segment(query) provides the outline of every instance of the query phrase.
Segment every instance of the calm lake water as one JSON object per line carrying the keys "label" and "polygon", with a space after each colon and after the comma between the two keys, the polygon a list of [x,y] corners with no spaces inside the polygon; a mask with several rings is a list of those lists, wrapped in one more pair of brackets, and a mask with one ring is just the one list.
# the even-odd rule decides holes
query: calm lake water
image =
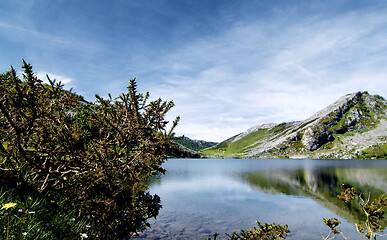
{"label": "calm lake water", "polygon": [[[167,173],[154,181],[151,185],[150,192],[159,195],[163,206],[156,220],[150,220],[151,228],[135,239],[204,239],[216,232],[220,234],[219,239],[227,239],[225,233],[253,228],[257,221],[272,223],[288,224],[291,234],[287,239],[322,239],[321,235],[329,234],[329,229],[323,222],[324,217],[337,217],[342,223],[340,227],[349,239],[361,239],[357,233],[352,223],[362,218],[355,204],[351,206],[346,205],[335,196],[341,191],[340,184],[355,186],[367,197],[369,191],[377,195],[387,192],[387,160],[308,160],[281,159],[269,160],[235,159],[171,159],[162,165],[167,169]],[[343,239],[339,236],[335,239]]]}

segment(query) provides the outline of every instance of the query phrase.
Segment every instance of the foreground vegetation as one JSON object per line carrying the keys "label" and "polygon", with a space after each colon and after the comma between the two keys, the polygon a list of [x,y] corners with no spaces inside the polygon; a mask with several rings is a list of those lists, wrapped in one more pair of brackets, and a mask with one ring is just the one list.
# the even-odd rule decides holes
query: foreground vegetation
{"label": "foreground vegetation", "polygon": [[174,106],[173,102],[166,102],[159,99],[148,103],[149,94],[137,94],[135,78],[130,80],[127,92],[114,99],[110,96],[106,99],[96,95],[96,102],[92,104],[86,102],[79,96],[63,89],[63,85],[47,77],[49,84],[43,84],[34,74],[31,65],[23,61],[24,72],[21,80],[13,68],[0,76],[0,172],[2,180],[1,193],[1,234],[3,239],[73,239],[74,236],[107,239],[117,239],[128,238],[149,226],[147,222],[149,218],[156,217],[161,206],[159,196],[147,193],[147,179],[154,174],[166,171],[160,166],[164,161],[177,119],[170,130],[166,130],[165,114]]}
{"label": "foreground vegetation", "polygon": [[[367,239],[372,240],[377,239],[377,236],[387,236],[381,233],[386,230],[381,224],[381,222],[384,218],[385,208],[387,205],[387,196],[383,194],[380,198],[374,199],[372,202],[369,194],[368,199],[363,199],[363,196],[359,195],[353,187],[351,188],[343,188],[343,192],[337,197],[346,203],[348,203],[356,199],[360,199],[361,201],[360,205],[361,209],[365,216],[365,221],[361,224],[355,224],[356,229],[362,239],[366,240]],[[325,238],[323,235],[323,239],[326,240],[335,238],[335,236],[340,234],[343,238],[347,239],[344,233],[340,230],[339,225],[342,223],[336,218],[324,218],[324,222],[330,229],[329,233]]]}
{"label": "foreground vegetation", "polygon": [[24,189],[17,187],[6,190],[5,187],[0,190],[0,219],[1,229],[0,233],[1,239],[62,239],[60,238],[75,239],[91,236],[90,232],[91,228],[90,221],[79,219],[72,208],[68,204],[63,198],[58,202],[46,194],[43,194],[31,192],[32,189]]}

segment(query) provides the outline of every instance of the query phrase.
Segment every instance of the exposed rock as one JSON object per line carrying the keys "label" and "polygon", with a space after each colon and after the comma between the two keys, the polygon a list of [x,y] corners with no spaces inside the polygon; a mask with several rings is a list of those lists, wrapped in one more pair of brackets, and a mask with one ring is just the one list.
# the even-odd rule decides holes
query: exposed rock
{"label": "exposed rock", "polygon": [[348,116],[346,121],[345,122],[346,127],[356,126],[355,125],[356,123],[360,121],[360,119],[363,114],[359,109],[358,109],[352,108],[354,109],[351,109]]}
{"label": "exposed rock", "polygon": [[308,127],[304,132],[302,139],[302,145],[303,143],[305,149],[309,151],[313,151],[317,149],[321,146],[328,142],[333,140],[332,134],[331,132],[326,130],[320,131],[316,131],[312,130],[312,127]]}

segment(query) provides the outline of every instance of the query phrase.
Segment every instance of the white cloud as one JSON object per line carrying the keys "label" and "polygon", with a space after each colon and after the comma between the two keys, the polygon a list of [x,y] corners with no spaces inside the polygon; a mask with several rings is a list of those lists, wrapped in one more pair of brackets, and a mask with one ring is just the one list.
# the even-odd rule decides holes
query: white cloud
{"label": "white cloud", "polygon": [[282,19],[284,22],[255,22],[237,24],[220,35],[208,37],[189,44],[184,48],[174,52],[158,63],[159,69],[167,69],[163,81],[167,84],[164,89],[157,88],[156,92],[161,96],[167,96],[176,102],[176,112],[180,113],[182,119],[178,130],[186,135],[204,139],[221,141],[256,124],[297,120],[303,120],[347,93],[368,89],[371,94],[379,94],[387,96],[387,89],[384,84],[387,74],[386,46],[387,31],[381,27],[387,25],[384,12],[363,12],[359,11],[338,16],[306,18],[294,24],[288,19]]}
{"label": "white cloud", "polygon": [[49,83],[49,82],[46,75],[53,81],[54,80],[56,80],[56,83],[60,82],[65,85],[67,85],[73,82],[73,79],[63,76],[50,73],[47,73],[40,72],[36,73],[37,78],[41,80],[45,83]]}

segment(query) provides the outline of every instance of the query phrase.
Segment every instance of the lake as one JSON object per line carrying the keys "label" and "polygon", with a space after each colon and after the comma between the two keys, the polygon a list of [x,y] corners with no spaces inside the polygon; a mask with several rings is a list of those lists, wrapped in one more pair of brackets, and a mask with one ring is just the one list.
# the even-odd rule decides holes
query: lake
{"label": "lake", "polygon": [[[361,239],[352,223],[362,218],[357,204],[347,205],[337,198],[342,183],[351,186],[355,186],[366,197],[370,191],[376,196],[387,192],[387,160],[311,160],[277,159],[170,159],[162,165],[168,172],[164,175],[160,176],[151,183],[150,193],[160,195],[162,207],[156,220],[150,220],[151,228],[135,239],[203,239],[211,237],[213,233],[220,233],[219,239],[227,239],[225,233],[253,228],[257,221],[272,223],[287,224],[291,232],[287,239],[322,239],[321,235],[329,234],[329,229],[323,222],[323,218],[336,217],[342,222],[341,229],[348,239]],[[335,239],[343,239],[340,235]]]}

